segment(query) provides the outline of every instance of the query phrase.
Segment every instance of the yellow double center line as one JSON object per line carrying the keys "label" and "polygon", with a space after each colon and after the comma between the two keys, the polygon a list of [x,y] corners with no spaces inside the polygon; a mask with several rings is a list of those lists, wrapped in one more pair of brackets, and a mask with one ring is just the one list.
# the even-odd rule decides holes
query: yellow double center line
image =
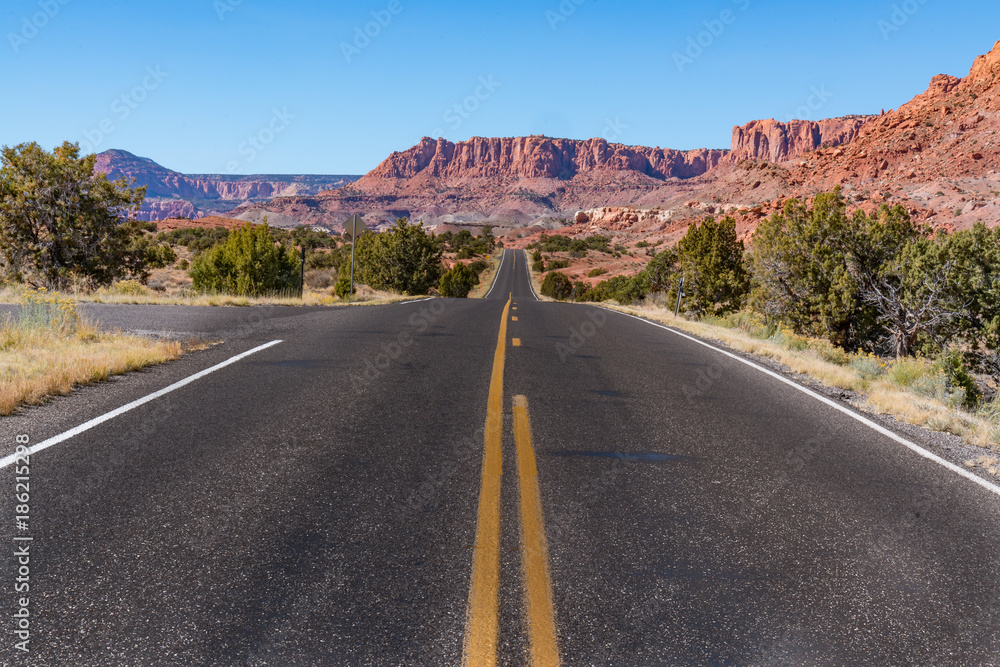
{"label": "yellow double center line", "polygon": [[[512,299],[508,299],[504,310],[495,354],[488,401],[484,456],[475,545],[467,614],[463,661],[465,667],[492,667],[497,664],[499,575],[500,571],[500,502],[501,490],[504,393],[503,388],[507,325]],[[559,666],[559,659],[547,549],[534,453],[526,398],[518,395],[514,400],[514,425],[519,474],[526,620],[530,635],[532,664],[539,667]]]}

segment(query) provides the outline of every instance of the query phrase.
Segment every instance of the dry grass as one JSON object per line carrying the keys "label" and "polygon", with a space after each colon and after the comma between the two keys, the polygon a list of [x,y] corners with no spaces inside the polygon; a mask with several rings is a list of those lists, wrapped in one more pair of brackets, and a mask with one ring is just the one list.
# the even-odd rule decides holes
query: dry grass
{"label": "dry grass", "polygon": [[54,295],[40,295],[36,293],[27,298],[21,317],[17,322],[9,318],[0,325],[0,415],[10,415],[22,404],[38,405],[53,396],[66,395],[76,387],[102,381],[107,378],[178,358],[183,354],[181,343],[158,341],[123,334],[102,332],[91,324],[80,320],[72,302]]}
{"label": "dry grass", "polygon": [[487,258],[488,268],[480,274],[480,284],[469,294],[469,298],[480,299],[484,298],[492,287],[501,262],[502,254],[496,256]]}
{"label": "dry grass", "polygon": [[[851,355],[835,348],[827,342],[801,337],[780,329],[761,331],[748,326],[725,326],[673,317],[672,313],[654,306],[625,307],[612,305],[612,309],[648,318],[704,338],[718,341],[735,350],[778,362],[793,372],[807,376],[827,386],[854,392],[862,397],[856,402],[857,407],[936,431],[957,435],[969,444],[995,450],[1000,446],[1000,408],[972,413],[962,408],[961,396],[949,390],[939,370],[929,359],[910,359],[894,362],[879,360],[869,355]],[[998,474],[996,464],[991,467],[981,461],[977,463],[993,474]]]}
{"label": "dry grass", "polygon": [[[251,297],[214,293],[197,293],[181,291],[174,293],[159,292],[133,281],[124,281],[108,288],[104,288],[88,293],[55,293],[61,298],[69,299],[76,303],[122,304],[131,305],[174,305],[208,307],[244,307],[266,305],[301,307],[307,306],[362,305],[383,305],[413,299],[408,296],[374,290],[363,285],[358,285],[354,298],[342,299],[333,294],[333,289],[306,289],[302,298],[295,294],[258,297]],[[9,286],[0,290],[0,303],[17,303],[23,299],[28,290],[22,286]]]}

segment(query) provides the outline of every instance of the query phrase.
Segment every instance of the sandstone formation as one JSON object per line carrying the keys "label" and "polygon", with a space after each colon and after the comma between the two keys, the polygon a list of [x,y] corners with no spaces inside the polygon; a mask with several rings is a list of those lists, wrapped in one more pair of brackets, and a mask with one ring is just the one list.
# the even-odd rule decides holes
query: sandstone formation
{"label": "sandstone formation", "polygon": [[677,178],[685,179],[702,175],[717,165],[727,151],[705,149],[690,151],[628,146],[612,144],[600,138],[581,141],[531,136],[515,138],[475,138],[457,144],[443,139],[424,138],[420,143],[407,151],[394,153],[380,165],[357,183],[358,189],[374,192],[384,189],[385,181],[430,177],[441,179],[493,178],[506,180],[539,178],[568,180],[587,172],[634,172],[658,180]]}
{"label": "sandstone formation", "polygon": [[877,116],[847,116],[819,121],[794,120],[784,124],[773,119],[753,121],[745,125],[734,127],[731,146],[731,160],[765,160],[773,162],[783,162],[822,147],[837,147],[852,141],[862,127]]}

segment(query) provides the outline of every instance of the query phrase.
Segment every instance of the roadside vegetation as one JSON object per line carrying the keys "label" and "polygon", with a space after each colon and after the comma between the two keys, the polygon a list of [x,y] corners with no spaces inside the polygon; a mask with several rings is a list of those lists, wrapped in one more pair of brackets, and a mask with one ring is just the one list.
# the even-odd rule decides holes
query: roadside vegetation
{"label": "roadside vegetation", "polygon": [[[643,270],[632,276],[617,276],[590,287],[555,271],[544,275],[541,294],[553,298],[616,304],[727,343],[743,351],[768,357],[835,387],[860,393],[869,408],[936,430],[955,433],[978,445],[1000,446],[1000,230],[989,230],[981,224],[968,231],[950,233],[918,223],[901,207],[884,205],[871,215],[859,211],[849,216],[839,190],[818,196],[811,205],[794,201],[760,225],[749,248],[737,238],[734,220],[709,218],[691,228],[677,245],[654,254]],[[675,320],[672,313],[678,306],[681,317]]]}
{"label": "roadside vegetation", "polygon": [[90,384],[120,374],[179,358],[183,351],[180,342],[160,341],[114,333],[103,332],[80,318],[74,302],[42,290],[31,290],[23,296],[19,317],[6,317],[0,325],[0,415],[10,415],[22,404],[38,405],[51,397],[68,394],[75,386]]}

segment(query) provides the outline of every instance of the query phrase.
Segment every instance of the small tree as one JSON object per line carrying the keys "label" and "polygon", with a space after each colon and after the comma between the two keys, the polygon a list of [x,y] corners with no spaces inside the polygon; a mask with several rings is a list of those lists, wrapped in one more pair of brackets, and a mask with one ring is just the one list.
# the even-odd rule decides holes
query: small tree
{"label": "small tree", "polygon": [[437,285],[443,272],[442,250],[432,235],[425,232],[421,223],[409,224],[405,218],[400,218],[392,230],[378,234],[369,233],[359,236],[356,250],[358,270],[360,281],[374,288],[415,295],[426,294]]}
{"label": "small tree", "polygon": [[439,282],[439,291],[442,297],[449,298],[467,298],[468,295],[478,282],[477,274],[466,264],[459,262],[447,272],[443,274]]}
{"label": "small tree", "polygon": [[247,224],[232,232],[224,243],[215,246],[197,257],[189,272],[195,289],[216,291],[247,296],[258,296],[297,288],[299,277],[299,261],[294,248],[284,248],[276,244],[266,223],[258,226]]}
{"label": "small tree", "polygon": [[735,220],[729,216],[718,222],[713,218],[708,218],[700,225],[692,225],[677,246],[677,254],[680,271],[685,279],[686,309],[699,314],[707,313],[720,314],[739,310],[749,290],[749,278],[744,259],[744,244],[737,237]]}
{"label": "small tree", "polygon": [[144,199],[146,189],[121,180],[110,182],[105,175],[94,172],[95,155],[80,157],[79,144],[65,143],[50,153],[34,142],[3,148],[0,172],[0,247],[9,272],[16,278],[39,282],[59,288],[79,277],[95,285],[105,285],[124,278],[148,279],[148,260],[160,256],[160,250],[142,242],[146,224],[135,220]]}

